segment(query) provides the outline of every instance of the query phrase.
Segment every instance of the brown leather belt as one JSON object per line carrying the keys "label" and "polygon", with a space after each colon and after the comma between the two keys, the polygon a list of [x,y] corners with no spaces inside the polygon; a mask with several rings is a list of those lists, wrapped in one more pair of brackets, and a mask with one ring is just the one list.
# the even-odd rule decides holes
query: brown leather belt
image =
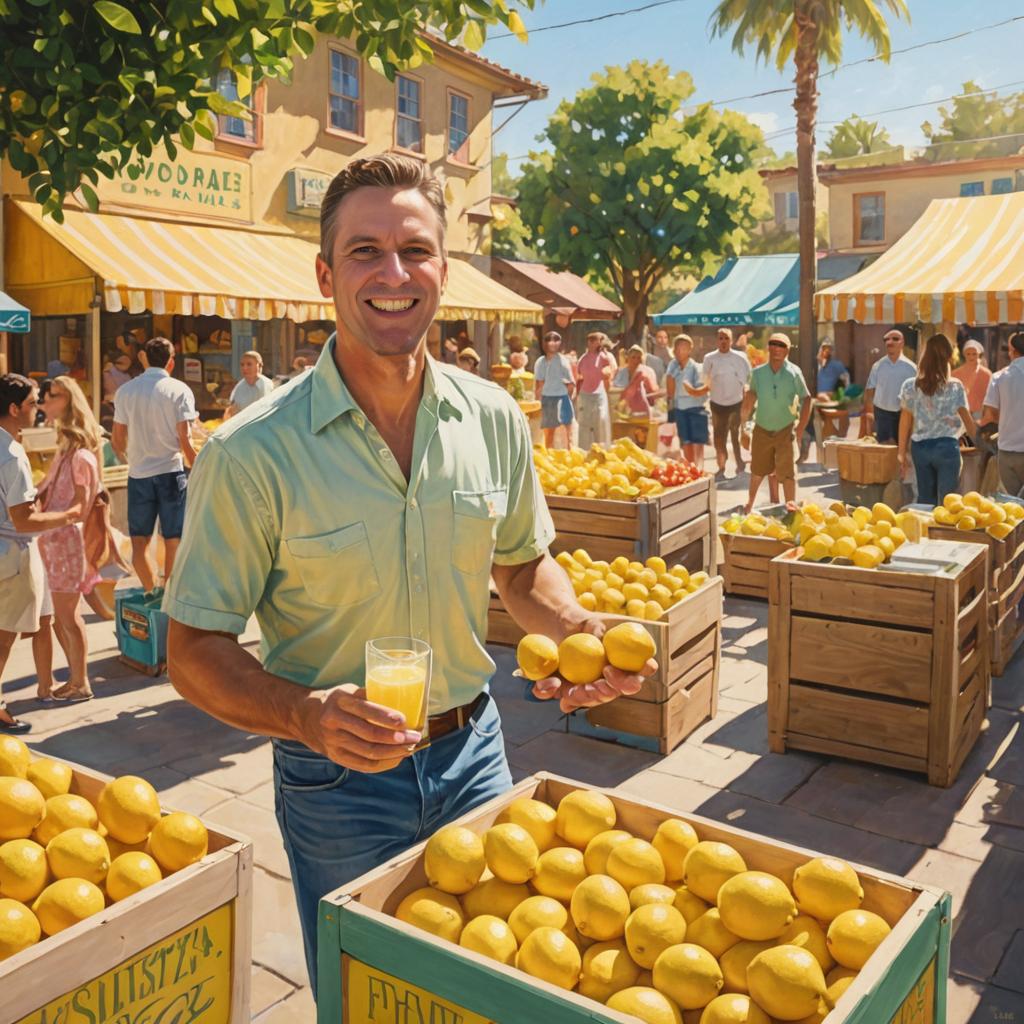
{"label": "brown leather belt", "polygon": [[448,710],[429,717],[428,724],[427,737],[417,746],[418,750],[449,734],[465,727],[469,722],[472,716],[479,710],[488,695],[482,691],[474,701]]}

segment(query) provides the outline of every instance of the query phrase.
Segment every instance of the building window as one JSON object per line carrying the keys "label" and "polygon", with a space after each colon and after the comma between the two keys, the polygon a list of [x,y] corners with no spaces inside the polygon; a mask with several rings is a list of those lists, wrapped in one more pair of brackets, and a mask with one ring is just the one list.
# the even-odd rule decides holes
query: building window
{"label": "building window", "polygon": [[798,192],[790,192],[775,192],[774,197],[774,211],[776,224],[781,227],[789,220],[799,220],[799,211]]}
{"label": "building window", "polygon": [[884,193],[857,194],[854,198],[854,212],[855,244],[872,244],[884,242],[885,237],[885,197]]}
{"label": "building window", "polygon": [[976,181],[961,183],[960,188],[960,197],[967,197],[984,195],[984,181]]}
{"label": "building window", "polygon": [[1013,192],[1013,179],[1009,177],[993,179],[991,190],[991,195],[1007,194]]}
{"label": "building window", "polygon": [[468,142],[470,130],[469,115],[469,98],[461,93],[449,91],[448,124],[448,156],[465,163],[469,163],[468,150]]}
{"label": "building window", "polygon": [[257,86],[250,90],[249,95],[243,99],[239,97],[235,72],[229,69],[221,69],[216,76],[216,90],[221,96],[230,101],[240,103],[249,109],[252,116],[248,119],[225,115],[218,115],[218,137],[232,141],[255,146],[261,145],[261,113],[259,109],[259,99],[262,94],[261,87]]}
{"label": "building window", "polygon": [[396,76],[397,94],[396,143],[398,147],[414,152],[421,153],[423,149],[422,104],[422,86],[418,80],[402,75]]}
{"label": "building window", "polygon": [[341,50],[331,48],[330,54],[329,101],[329,124],[331,129],[358,136],[362,134],[361,69],[359,58]]}

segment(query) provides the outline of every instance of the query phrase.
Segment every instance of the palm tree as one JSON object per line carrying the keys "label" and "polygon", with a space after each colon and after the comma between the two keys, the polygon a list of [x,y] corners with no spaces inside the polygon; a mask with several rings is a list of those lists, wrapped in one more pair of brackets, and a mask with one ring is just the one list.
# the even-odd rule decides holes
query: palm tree
{"label": "palm tree", "polygon": [[906,0],[722,0],[710,18],[711,34],[724,36],[732,32],[732,49],[741,54],[747,45],[756,45],[757,57],[767,62],[773,60],[781,72],[793,58],[796,70],[794,107],[797,115],[797,150],[800,247],[800,330],[799,363],[811,387],[814,379],[816,334],[813,309],[816,262],[815,235],[816,211],[816,151],[815,136],[818,108],[817,83],[821,58],[836,66],[841,60],[844,30],[854,30],[872,44],[883,60],[888,60],[891,47],[888,25],[882,9],[887,7],[895,17],[909,17]]}
{"label": "palm tree", "polygon": [[838,159],[875,153],[891,147],[891,140],[888,131],[879,126],[878,122],[867,121],[857,115],[853,115],[836,125],[827,141],[825,153],[829,158]]}

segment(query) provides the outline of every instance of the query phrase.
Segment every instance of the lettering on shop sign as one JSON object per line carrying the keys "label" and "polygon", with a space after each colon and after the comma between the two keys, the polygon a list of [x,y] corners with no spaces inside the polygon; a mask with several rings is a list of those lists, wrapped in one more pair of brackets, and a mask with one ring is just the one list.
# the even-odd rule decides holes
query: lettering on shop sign
{"label": "lettering on shop sign", "polygon": [[16,1024],[214,1024],[228,1024],[231,999],[231,952],[232,906],[228,903],[176,933],[163,939],[95,979],[35,1010]]}
{"label": "lettering on shop sign", "polygon": [[934,1024],[936,963],[933,959],[909,992],[898,1012],[892,1017],[891,1024]]}
{"label": "lettering on shop sign", "polygon": [[343,954],[343,1024],[493,1024],[493,1022],[402,980]]}

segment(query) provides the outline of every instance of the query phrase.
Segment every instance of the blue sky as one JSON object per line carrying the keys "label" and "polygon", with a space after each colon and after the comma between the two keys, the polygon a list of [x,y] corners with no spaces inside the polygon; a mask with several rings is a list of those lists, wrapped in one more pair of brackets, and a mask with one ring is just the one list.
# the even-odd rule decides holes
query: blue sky
{"label": "blue sky", "polygon": [[[716,5],[712,0],[674,0],[663,7],[572,28],[532,34],[526,46],[514,38],[488,40],[482,54],[549,86],[549,99],[529,104],[494,139],[495,150],[519,158],[540,145],[534,140],[559,102],[587,86],[592,72],[637,58],[667,61],[673,69],[690,71],[697,90],[691,102],[723,100],[792,85],[792,76],[733,53],[727,39],[710,40],[706,24]],[[1024,88],[1024,19],[1009,25],[894,57],[891,65],[876,62],[841,71],[821,82],[821,120],[840,120],[854,112],[864,116],[891,107],[940,100],[959,92],[962,83],[970,78],[989,88],[1020,81],[1012,91]],[[893,24],[893,48],[897,49],[1008,19],[1023,14],[1020,0],[986,0],[982,3],[965,3],[961,0],[909,0],[912,21]],[[530,29],[637,7],[650,0],[549,0],[522,16]],[[768,132],[792,128],[794,116],[788,94],[735,101],[728,105],[752,118]],[[921,121],[937,118],[938,103],[912,110],[872,116],[888,129],[895,143],[918,145],[925,141],[920,131]],[[843,61],[869,56],[872,48],[849,36]],[[796,148],[794,132],[768,140],[779,153]],[[828,137],[829,125],[819,128],[819,146]],[[498,113],[495,124],[508,115]]]}

